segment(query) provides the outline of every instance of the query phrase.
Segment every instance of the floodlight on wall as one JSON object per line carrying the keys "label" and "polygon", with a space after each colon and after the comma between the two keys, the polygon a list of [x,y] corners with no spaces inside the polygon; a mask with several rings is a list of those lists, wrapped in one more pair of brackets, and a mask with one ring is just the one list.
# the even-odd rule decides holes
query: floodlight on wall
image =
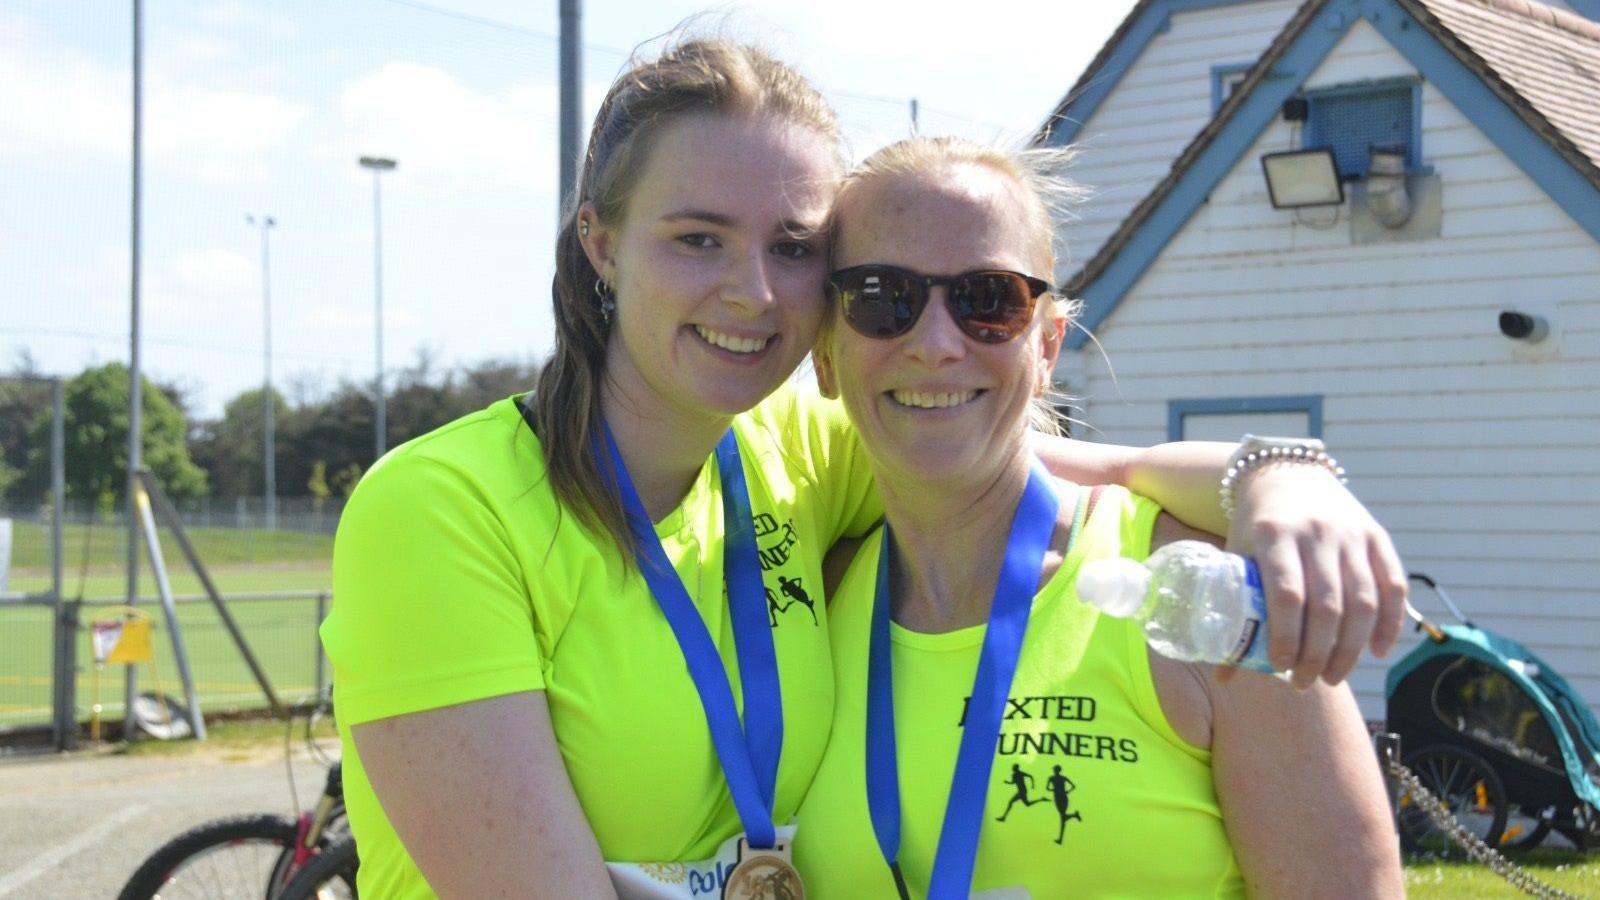
{"label": "floodlight on wall", "polygon": [[1406,182],[1408,153],[1405,145],[1372,145],[1369,149],[1369,166],[1365,195],[1367,207],[1378,222],[1389,228],[1398,228],[1408,221],[1412,212],[1412,204]]}
{"label": "floodlight on wall", "polygon": [[1296,209],[1305,207],[1338,205],[1344,202],[1343,186],[1338,174],[1333,151],[1327,148],[1268,153],[1262,156],[1261,161],[1272,205],[1276,209]]}

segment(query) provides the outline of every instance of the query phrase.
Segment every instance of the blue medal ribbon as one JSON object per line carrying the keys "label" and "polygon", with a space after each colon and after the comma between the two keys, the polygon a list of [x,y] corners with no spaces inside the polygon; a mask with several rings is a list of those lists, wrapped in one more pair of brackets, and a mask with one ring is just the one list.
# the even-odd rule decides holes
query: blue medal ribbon
{"label": "blue medal ribbon", "polygon": [[667,555],[629,475],[608,425],[601,424],[612,471],[601,473],[612,480],[620,494],[634,540],[640,571],[676,638],[701,701],[716,752],[751,848],[771,848],[777,843],[773,814],[776,778],[783,737],[782,698],[748,490],[737,441],[732,428],[723,435],[716,448],[724,515],[724,573],[743,695],[744,722],[742,726],[731,687],[717,647],[703,619]]}
{"label": "blue medal ribbon", "polygon": [[[1050,545],[1060,505],[1049,474],[1035,463],[1014,515],[964,723],[927,895],[929,900],[965,898],[970,892],[980,831],[999,732],[1046,552]],[[874,832],[902,897],[910,896],[898,863],[901,816],[894,723],[890,635],[890,577],[893,543],[889,527],[884,525],[869,646],[866,751],[867,799]]]}

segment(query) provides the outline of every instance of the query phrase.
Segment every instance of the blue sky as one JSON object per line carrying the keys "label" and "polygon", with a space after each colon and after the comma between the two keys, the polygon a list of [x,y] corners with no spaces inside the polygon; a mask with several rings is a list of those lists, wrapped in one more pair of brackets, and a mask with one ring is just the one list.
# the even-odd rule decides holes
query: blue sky
{"label": "blue sky", "polygon": [[[391,371],[426,353],[444,367],[493,357],[539,359],[549,350],[549,283],[556,208],[557,0],[338,0],[146,0],[144,275],[144,362],[147,372],[185,387],[200,415],[216,415],[227,399],[262,382],[260,234],[244,222],[246,212],[273,214],[281,224],[271,232],[274,381],[290,398],[373,377],[372,177],[354,163],[363,153],[393,156],[400,166],[384,180],[385,359]],[[46,373],[72,374],[85,365],[128,358],[130,7],[126,0],[7,0],[0,11],[0,368],[9,369],[25,349]],[[767,1],[718,6],[712,20],[798,64],[836,104],[855,157],[909,132],[909,97],[919,98],[923,133],[961,133],[984,140],[1018,141],[1038,125],[1131,6],[1132,0],[1047,3],[995,0],[981,6],[860,0]],[[586,102],[592,110],[630,49],[708,8],[702,3],[588,0],[584,13]]]}

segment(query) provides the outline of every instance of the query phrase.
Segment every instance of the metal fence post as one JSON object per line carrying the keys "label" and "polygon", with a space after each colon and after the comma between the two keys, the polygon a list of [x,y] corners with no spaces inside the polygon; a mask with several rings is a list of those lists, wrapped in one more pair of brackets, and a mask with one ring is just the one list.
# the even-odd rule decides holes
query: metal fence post
{"label": "metal fence post", "polygon": [[52,744],[59,751],[76,749],[77,744],[76,687],[77,662],[76,658],[81,606],[81,601],[66,601],[58,595],[54,619],[52,730]]}
{"label": "metal fence post", "polygon": [[78,603],[64,600],[64,520],[65,516],[64,383],[61,378],[51,379],[52,422],[51,429],[51,596],[53,608],[52,695],[52,744],[58,750],[73,749],[76,745],[77,726],[76,711],[76,655],[79,618]]}

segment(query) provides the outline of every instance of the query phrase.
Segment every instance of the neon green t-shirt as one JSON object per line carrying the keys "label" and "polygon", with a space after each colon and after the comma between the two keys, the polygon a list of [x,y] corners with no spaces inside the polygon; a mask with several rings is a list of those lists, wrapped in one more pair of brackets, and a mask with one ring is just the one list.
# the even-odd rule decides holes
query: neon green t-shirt
{"label": "neon green t-shirt", "polygon": [[[334,551],[334,602],[321,634],[334,670],[335,705],[343,739],[346,803],[361,855],[360,890],[366,896],[390,898],[434,896],[381,810],[349,735],[351,725],[521,691],[544,690],[568,774],[606,860],[673,861],[708,858],[721,842],[742,830],[679,646],[643,579],[619,555],[610,539],[585,530],[552,493],[537,440],[512,397],[397,448],[365,476],[343,513]],[[775,819],[790,821],[823,753],[833,713],[833,684],[820,561],[836,538],[865,530],[877,515],[867,465],[840,408],[814,395],[786,387],[734,423],[747,476],[780,672],[785,738],[776,787]],[[719,647],[737,702],[740,681],[723,585],[721,485],[711,456],[680,506],[656,526],[662,543]]]}
{"label": "neon green t-shirt", "polygon": [[[1210,898],[1243,896],[1243,888],[1215,796],[1208,753],[1181,740],[1159,708],[1142,631],[1130,621],[1106,617],[1075,598],[1076,573],[1085,560],[1121,554],[1139,560],[1148,554],[1157,505],[1113,486],[1105,489],[1061,566],[1036,596],[997,746],[974,870],[973,892],[1019,886],[1037,899],[1064,897]],[[799,815],[794,854],[812,900],[897,896],[870,822],[865,785],[865,705],[870,626],[882,530],[866,540],[829,605],[838,704],[829,748]],[[957,754],[962,717],[972,686],[986,625],[938,634],[912,632],[891,623],[893,695],[902,811],[900,865],[914,896],[925,896]]]}

